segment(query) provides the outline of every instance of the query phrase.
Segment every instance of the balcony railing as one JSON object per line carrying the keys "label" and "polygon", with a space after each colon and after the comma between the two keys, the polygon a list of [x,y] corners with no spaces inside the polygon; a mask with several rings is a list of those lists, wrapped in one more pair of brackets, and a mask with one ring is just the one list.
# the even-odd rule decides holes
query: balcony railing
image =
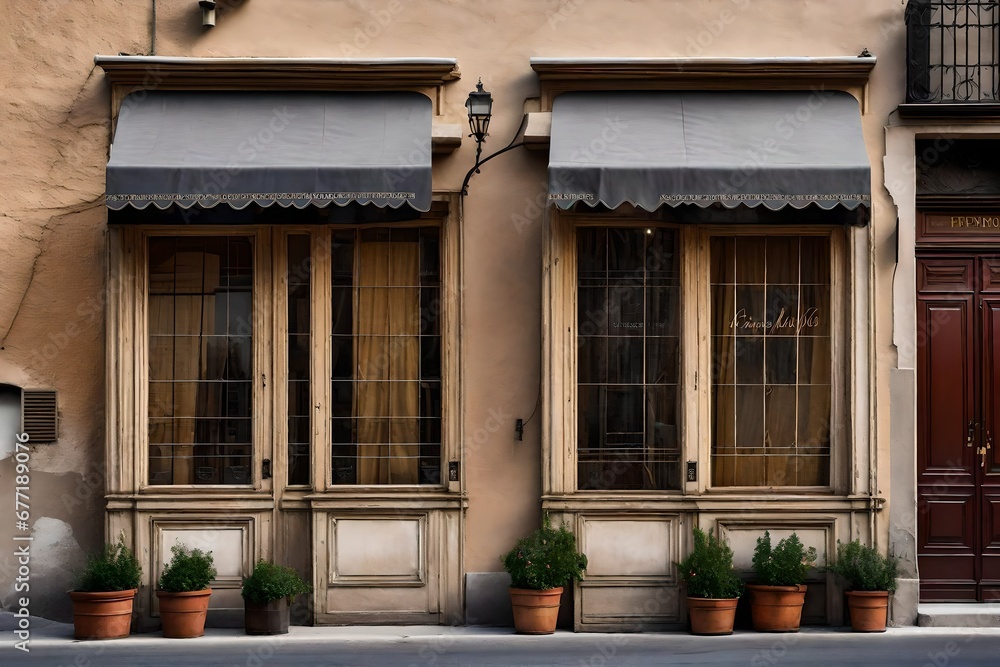
{"label": "balcony railing", "polygon": [[940,103],[945,104],[997,103],[1000,98],[1000,28],[1000,0],[959,1],[951,0],[909,0],[905,14],[907,30],[907,103],[916,104]]}

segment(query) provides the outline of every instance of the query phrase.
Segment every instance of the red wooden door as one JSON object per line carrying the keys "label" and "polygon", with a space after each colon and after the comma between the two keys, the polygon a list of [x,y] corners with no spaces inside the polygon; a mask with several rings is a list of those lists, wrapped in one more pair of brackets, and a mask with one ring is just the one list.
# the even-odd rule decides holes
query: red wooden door
{"label": "red wooden door", "polygon": [[1000,462],[992,439],[1000,426],[1000,261],[989,257],[929,256],[917,259],[918,422],[917,426],[918,560],[922,601],[971,601],[1000,598]]}

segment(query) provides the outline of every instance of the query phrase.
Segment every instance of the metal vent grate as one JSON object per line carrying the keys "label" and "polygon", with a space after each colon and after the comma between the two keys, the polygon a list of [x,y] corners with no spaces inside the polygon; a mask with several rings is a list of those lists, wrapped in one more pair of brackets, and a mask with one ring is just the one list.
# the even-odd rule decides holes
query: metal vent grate
{"label": "metal vent grate", "polygon": [[24,389],[23,394],[23,428],[29,437],[29,443],[34,444],[51,443],[57,441],[57,393],[53,390],[32,390]]}

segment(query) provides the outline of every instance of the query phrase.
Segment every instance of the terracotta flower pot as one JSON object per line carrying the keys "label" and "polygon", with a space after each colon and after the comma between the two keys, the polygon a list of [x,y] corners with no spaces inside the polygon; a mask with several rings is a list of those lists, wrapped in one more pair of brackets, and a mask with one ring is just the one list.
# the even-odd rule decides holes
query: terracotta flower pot
{"label": "terracotta flower pot", "polygon": [[209,601],[212,591],[210,587],[199,591],[181,592],[176,593],[157,590],[156,594],[159,599],[159,609],[162,625],[163,636],[169,638],[190,638],[203,636]]}
{"label": "terracotta flower pot", "polygon": [[78,639],[94,639],[99,640],[129,637],[134,598],[137,588],[123,591],[101,592],[79,592],[73,591],[69,593],[73,603],[74,637]]}
{"label": "terracotta flower pot", "polygon": [[515,631],[522,634],[551,634],[555,632],[561,596],[563,591],[562,587],[545,590],[539,590],[510,588]]}
{"label": "terracotta flower pot", "polygon": [[852,629],[856,632],[886,632],[888,604],[888,591],[847,591],[846,595],[848,599]]}
{"label": "terracotta flower pot", "polygon": [[722,599],[687,597],[688,614],[691,624],[691,633],[697,635],[732,635],[738,601],[738,598]]}
{"label": "terracotta flower pot", "polygon": [[244,599],[245,613],[245,632],[249,635],[264,635],[287,634],[289,625],[289,610],[287,598],[281,598],[265,603],[256,603]]}
{"label": "terracotta flower pot", "polygon": [[761,632],[796,632],[800,630],[801,614],[807,587],[806,585],[789,586],[776,586],[754,585],[747,585],[747,589],[750,593],[751,611],[754,629]]}

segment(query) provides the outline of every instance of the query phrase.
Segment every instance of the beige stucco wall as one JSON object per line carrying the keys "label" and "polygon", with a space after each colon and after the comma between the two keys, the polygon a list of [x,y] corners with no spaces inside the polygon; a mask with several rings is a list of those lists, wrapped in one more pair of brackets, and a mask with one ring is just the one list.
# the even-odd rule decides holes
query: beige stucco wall
{"label": "beige stucco wall", "polygon": [[[715,0],[633,1],[591,0],[432,1],[374,0],[222,0],[216,28],[202,29],[196,0],[156,0],[155,56],[456,57],[464,77],[444,88],[449,122],[465,122],[464,98],[479,76],[496,101],[487,152],[505,146],[518,126],[525,100],[538,94],[538,84],[529,57],[851,56],[867,47],[879,60],[871,78],[864,130],[873,172],[874,218],[871,235],[874,283],[872,316],[874,373],[871,438],[879,447],[876,490],[888,499],[888,371],[895,359],[891,333],[894,206],[880,187],[885,124],[903,95],[903,7],[898,0]],[[103,464],[105,212],[102,199],[109,132],[109,90],[94,54],[151,54],[151,1],[99,0],[88,3],[54,0],[43,7],[23,2],[4,2],[0,11],[6,38],[0,46],[4,100],[0,110],[0,155],[4,177],[0,200],[0,382],[58,389],[62,419],[59,443],[36,449],[32,459],[32,516],[37,534],[60,545],[37,553],[33,573],[56,572],[34,613],[65,615],[66,569],[102,540],[102,490],[91,475]],[[538,520],[540,487],[539,414],[528,423],[522,443],[514,440],[513,419],[531,416],[539,393],[541,264],[541,225],[546,153],[518,150],[491,162],[472,181],[464,207],[464,424],[469,505],[466,524],[465,571],[499,571],[498,555]],[[459,152],[434,157],[434,187],[439,190],[456,190],[473,160],[474,146],[467,138]],[[10,604],[12,563],[5,548],[0,554],[0,603]],[[13,497],[10,459],[0,460],[0,499]],[[887,512],[878,518],[878,541],[886,541]],[[10,545],[11,521],[3,522],[0,538]]]}

